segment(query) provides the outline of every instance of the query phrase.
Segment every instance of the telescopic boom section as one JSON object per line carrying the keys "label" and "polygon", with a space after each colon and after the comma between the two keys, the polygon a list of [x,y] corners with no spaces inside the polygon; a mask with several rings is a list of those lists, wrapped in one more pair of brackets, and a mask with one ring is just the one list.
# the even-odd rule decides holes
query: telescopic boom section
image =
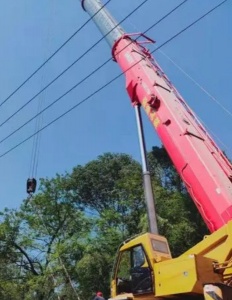
{"label": "telescopic boom section", "polygon": [[[113,58],[120,66],[126,77],[126,88],[133,105],[140,104],[144,109],[157,132],[163,144],[185,184],[191,196],[210,231],[214,232],[232,219],[232,166],[228,160],[209,135],[159,66],[146,49],[138,42],[132,39],[131,35],[124,34],[122,29],[118,28],[117,30],[113,30],[107,37],[107,41],[112,47]],[[104,7],[98,16],[93,19],[103,34],[115,27],[115,22]],[[101,1],[97,0],[86,0],[81,2],[85,10],[92,16],[102,6]]]}

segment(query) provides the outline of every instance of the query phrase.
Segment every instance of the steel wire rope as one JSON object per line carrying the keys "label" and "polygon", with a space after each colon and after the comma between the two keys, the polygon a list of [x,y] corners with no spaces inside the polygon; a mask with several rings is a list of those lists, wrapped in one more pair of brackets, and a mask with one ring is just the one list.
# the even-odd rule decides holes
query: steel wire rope
{"label": "steel wire rope", "polygon": [[[41,135],[41,131],[39,134],[35,135],[35,137],[33,143],[32,154],[31,159],[30,174],[29,178],[36,178],[38,165],[39,155],[40,143]],[[35,129],[35,132],[39,130],[42,125],[42,121],[43,115],[41,114],[40,113],[36,119]],[[42,110],[44,99],[43,100],[41,96],[41,99],[39,99],[38,110],[37,108],[38,113]]]}
{"label": "steel wire rope", "polygon": [[201,90],[213,101],[223,110],[231,117],[232,117],[232,112],[223,105],[222,105],[220,101],[209,92],[198,82],[189,74],[179,65],[171,58],[165,53],[164,52],[160,50],[159,52],[165,57],[180,71],[188,78]]}
{"label": "steel wire rope", "polygon": [[28,77],[9,95],[0,103],[0,107],[5,103],[19,90],[42,68],[61,50],[65,45],[67,45],[69,41],[77,35],[100,11],[112,0],[108,0],[95,14],[91,17],[80,27],[62,44],[61,45],[58,49],[43,62],[32,74]]}
{"label": "steel wire rope", "polygon": [[[37,174],[39,159],[40,149],[41,135],[41,131],[40,133],[34,136],[33,141],[30,166],[29,178],[36,178]],[[44,54],[44,58],[46,58],[51,44],[51,30],[52,18],[54,15],[54,2],[52,2],[51,13],[50,11],[51,17],[50,15],[49,22],[47,32],[46,41],[45,41],[47,46],[45,49]],[[40,129],[43,123],[43,114],[40,114],[36,119],[35,126],[34,132],[35,130],[35,132]],[[43,107],[46,94],[46,91],[45,94],[41,94],[39,97],[38,101],[38,105],[37,109],[38,113],[42,110]],[[43,83],[46,77],[45,74],[45,69],[43,68],[41,77],[41,81],[40,83],[42,89]]]}
{"label": "steel wire rope", "polygon": [[[34,178],[32,177],[36,178],[37,176],[38,167],[39,161],[40,152],[41,136],[41,131],[40,133],[36,135],[35,144],[34,160],[32,168],[32,173],[31,177]],[[39,130],[42,126],[43,122],[43,114],[38,115],[39,119],[36,125],[35,126],[35,132]],[[41,99],[41,102],[38,108],[38,112],[40,112],[41,111],[43,106],[44,99],[45,98]]]}
{"label": "steel wire rope", "polygon": [[[71,92],[89,78],[101,69],[108,63],[113,60],[111,56],[109,59],[108,59],[102,64],[81,80],[68,90],[66,92],[56,99],[37,114],[35,115],[27,121],[13,131],[0,141],[0,144],[5,141],[32,121],[40,114],[41,114],[51,107],[60,100]],[[181,6],[189,0],[185,0],[182,2],[166,14],[142,33],[143,34],[145,34],[156,26],[170,15],[175,11]],[[116,25],[113,29],[106,34],[107,35],[116,27]],[[119,53],[125,49],[128,45],[122,49]],[[129,44],[129,45],[133,43],[133,39]],[[141,36],[139,36],[134,40],[136,40]]]}
{"label": "steel wire rope", "polygon": [[198,116],[199,121],[201,122],[208,131],[215,139],[216,140],[221,144],[222,147],[223,145],[224,149],[226,149],[230,154],[231,156],[232,152],[232,149],[222,141],[218,135],[214,133],[214,131],[210,129],[208,125]]}
{"label": "steel wire rope", "polygon": [[[103,85],[88,96],[73,106],[44,126],[37,132],[28,136],[28,137],[23,140],[0,155],[0,159],[1,158],[20,146],[30,139],[36,134],[45,129],[69,113],[73,110],[78,107],[105,88],[111,84],[123,75],[132,68],[143,60],[144,59],[141,59],[125,71],[116,76],[105,84]],[[187,30],[196,24],[200,21],[218,8],[226,2],[229,0],[224,0],[201,16],[184,28],[170,38],[168,39],[159,46],[152,51],[151,50],[151,54],[152,54],[160,49],[169,43]]]}
{"label": "steel wire rope", "polygon": [[[36,152],[37,137],[39,135],[35,135],[33,139],[32,150],[30,162],[29,173],[29,177],[27,178],[31,178],[35,177],[33,176],[34,170],[33,172],[34,168]],[[36,117],[35,132],[39,129],[38,126],[38,117]],[[40,112],[41,110],[40,105],[41,101],[40,100],[37,111]]]}
{"label": "steel wire rope", "polygon": [[[223,105],[222,106],[221,102],[208,91],[197,81],[188,73],[177,63],[169,56],[164,52],[161,50],[158,51],[165,57],[181,72],[190,80],[213,101],[223,110],[230,116],[232,117],[232,112]],[[211,130],[210,129],[202,120],[198,117],[201,123],[206,127],[208,131],[210,131],[213,136],[221,143],[221,145],[231,152],[232,152],[230,148]]]}
{"label": "steel wire rope", "polygon": [[105,39],[105,37],[109,34],[122,23],[145,4],[148,0],[145,0],[141,3],[134,9],[125,17],[115,26],[106,34],[102,37],[89,48],[80,56],[72,63],[59,74],[52,80],[42,89],[38,92],[18,109],[12,114],[8,117],[2,122],[0,123],[0,127],[1,127],[14,117],[17,114],[30,103],[43,92],[55,82],[62,76],[79,61],[84,57],[98,45],[101,41]]}

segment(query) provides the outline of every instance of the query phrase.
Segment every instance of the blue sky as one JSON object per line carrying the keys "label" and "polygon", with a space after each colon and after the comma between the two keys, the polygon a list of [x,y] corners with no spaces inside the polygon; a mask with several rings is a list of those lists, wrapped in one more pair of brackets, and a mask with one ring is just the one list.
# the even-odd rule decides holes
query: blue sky
{"label": "blue sky", "polygon": [[[83,164],[106,152],[118,152],[131,154],[134,158],[140,161],[140,156],[134,112],[125,90],[124,78],[120,78],[90,100],[42,132],[37,177],[53,177],[57,173],[69,172],[76,164]],[[0,103],[78,28],[89,18],[81,8],[79,0],[54,0],[20,0],[1,0],[0,21],[0,80],[1,84]],[[189,30],[164,47],[163,51],[209,92],[225,107],[231,112],[232,106],[230,87],[232,71],[232,39],[231,35],[232,21],[231,15],[232,7],[231,1],[228,2]],[[156,52],[155,56],[161,66],[187,102],[200,118],[220,141],[215,141],[232,157],[232,141],[231,137],[232,123],[231,116],[227,113],[198,88],[185,76],[161,53]],[[93,23],[89,23],[56,57],[5,104],[0,109],[0,123],[4,120],[99,39],[101,35]],[[26,196],[25,185],[29,172],[33,141],[31,140],[0,159],[0,209],[17,207]],[[41,99],[45,107],[69,88],[110,57],[111,52],[107,43],[103,41],[44,93]],[[151,50],[162,43],[219,2],[218,0],[189,1],[171,16],[148,33],[150,37],[156,40],[156,46],[150,46]],[[42,120],[44,125],[98,88],[110,79],[119,74],[120,70],[116,63],[110,62],[107,66],[45,113]],[[149,0],[145,5],[122,25],[127,32],[144,31],[181,1],[169,0]],[[0,128],[0,140],[37,112],[39,98],[29,105],[10,121]],[[108,7],[118,22],[132,10],[141,3],[141,0],[112,0]],[[0,155],[29,135],[34,132],[34,123],[32,123],[0,145]],[[153,128],[145,116],[144,122],[148,150],[160,143]]]}

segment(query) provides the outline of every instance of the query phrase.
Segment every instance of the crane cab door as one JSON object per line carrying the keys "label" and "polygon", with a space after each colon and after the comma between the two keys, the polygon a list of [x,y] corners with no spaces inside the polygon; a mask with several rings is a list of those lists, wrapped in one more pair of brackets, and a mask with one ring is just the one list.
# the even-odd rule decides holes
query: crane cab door
{"label": "crane cab door", "polygon": [[136,246],[124,251],[122,251],[119,260],[115,274],[116,286],[116,295],[125,293],[140,294],[152,293],[153,291],[152,276],[152,272],[148,262],[147,256],[141,244]]}

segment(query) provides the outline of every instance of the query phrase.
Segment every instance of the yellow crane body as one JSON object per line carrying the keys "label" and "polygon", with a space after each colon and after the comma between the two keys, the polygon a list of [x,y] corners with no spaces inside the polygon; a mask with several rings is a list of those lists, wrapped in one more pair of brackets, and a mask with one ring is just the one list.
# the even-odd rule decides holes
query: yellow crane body
{"label": "yellow crane body", "polygon": [[[144,234],[126,242],[120,248],[114,270],[113,279],[111,285],[112,300],[115,299],[121,300],[126,299],[132,299],[147,300],[154,299],[158,300],[171,299],[181,299],[188,300],[193,299],[232,300],[232,220],[229,223],[210,235],[206,236],[203,240],[177,258],[172,258],[168,243],[165,237],[149,233]],[[180,243],[185,242],[180,239]]]}

